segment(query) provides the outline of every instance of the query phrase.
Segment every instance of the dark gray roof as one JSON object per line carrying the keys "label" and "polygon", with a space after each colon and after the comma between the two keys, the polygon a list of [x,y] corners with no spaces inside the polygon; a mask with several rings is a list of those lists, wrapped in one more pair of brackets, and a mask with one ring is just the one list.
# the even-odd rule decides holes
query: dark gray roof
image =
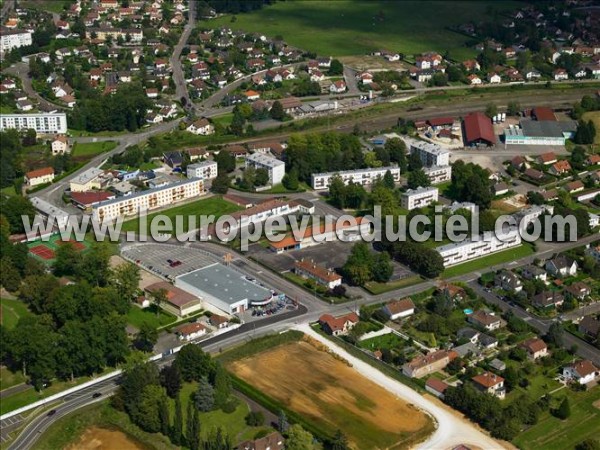
{"label": "dark gray roof", "polygon": [[520,122],[521,127],[525,136],[536,137],[563,137],[563,133],[575,132],[577,128],[577,123],[571,120],[567,121],[536,121],[529,119],[522,119]]}

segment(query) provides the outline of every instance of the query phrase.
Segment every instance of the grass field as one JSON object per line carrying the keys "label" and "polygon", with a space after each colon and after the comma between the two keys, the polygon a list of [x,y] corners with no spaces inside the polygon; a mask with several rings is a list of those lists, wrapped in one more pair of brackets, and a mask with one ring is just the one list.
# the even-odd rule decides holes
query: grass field
{"label": "grass field", "polygon": [[77,157],[86,156],[94,156],[102,153],[107,152],[115,148],[117,144],[113,141],[103,141],[101,142],[83,143],[75,142],[73,149],[73,156]]}
{"label": "grass field", "polygon": [[176,321],[176,317],[168,313],[161,309],[159,315],[156,314],[156,308],[153,304],[149,308],[144,309],[134,306],[131,307],[126,317],[128,323],[139,329],[144,322],[148,323],[154,328],[156,328],[167,325]]}
{"label": "grass field", "polygon": [[0,391],[11,387],[17,385],[24,383],[27,379],[23,376],[22,371],[12,372],[5,367],[0,367]]}
{"label": "grass field", "polygon": [[407,287],[418,283],[422,280],[420,276],[416,275],[410,277],[395,281],[385,283],[371,282],[365,284],[364,288],[368,291],[374,295],[376,295],[398,289],[403,287]]}
{"label": "grass field", "polygon": [[369,53],[375,50],[382,49],[404,53],[408,55],[434,50],[443,53],[449,50],[451,57],[461,60],[474,55],[475,51],[464,46],[469,38],[446,28],[473,21],[490,20],[492,11],[502,11],[518,7],[520,3],[512,1],[455,1],[451,2],[421,1],[384,2],[380,1],[361,2],[346,0],[332,1],[292,1],[280,2],[249,14],[238,14],[234,23],[228,15],[210,22],[215,26],[223,26],[250,32],[259,32],[271,37],[281,36],[291,45],[326,56],[345,56]]}
{"label": "grass field", "polygon": [[484,271],[492,266],[520,259],[533,254],[533,250],[531,246],[527,244],[524,244],[518,247],[493,254],[489,256],[470,261],[447,269],[441,274],[442,278],[449,278],[477,271]]}
{"label": "grass field", "polygon": [[[168,216],[172,221],[175,226],[175,216],[183,216],[183,227],[184,231],[188,231],[188,216],[215,215],[215,221],[222,215],[231,213],[242,209],[235,205],[222,199],[221,197],[211,197],[161,211],[147,215],[147,223],[149,228],[153,218],[160,215]],[[135,218],[124,223],[122,227],[122,231],[138,231],[139,227],[139,219]],[[199,217],[196,221],[198,227],[200,223]]]}
{"label": "grass field", "polygon": [[238,361],[230,362],[227,366],[235,375],[267,395],[284,404],[291,410],[302,415],[308,422],[319,426],[333,435],[338,428],[344,430],[353,446],[361,449],[409,447],[416,442],[421,440],[432,431],[431,421],[423,414],[374,383],[364,378],[345,363],[307,342],[302,341],[283,345]]}
{"label": "grass field", "polygon": [[14,329],[17,323],[20,318],[32,315],[25,304],[21,301],[13,299],[0,298],[0,304],[2,313],[1,317],[2,321],[2,325],[8,329]]}
{"label": "grass field", "polygon": [[406,341],[405,341],[394,333],[388,333],[383,335],[363,340],[359,342],[359,346],[366,349],[373,350],[373,351],[383,349],[383,348],[392,349],[400,347],[403,347]]}
{"label": "grass field", "polygon": [[593,438],[597,439],[600,428],[600,389],[596,388],[586,392],[573,392],[569,390],[561,390],[554,395],[555,400],[552,406],[557,407],[559,402],[567,395],[570,401],[571,415],[567,420],[561,420],[546,412],[541,417],[537,424],[520,434],[513,442],[520,448],[524,450],[550,450],[562,448],[572,448],[580,442],[588,438]]}

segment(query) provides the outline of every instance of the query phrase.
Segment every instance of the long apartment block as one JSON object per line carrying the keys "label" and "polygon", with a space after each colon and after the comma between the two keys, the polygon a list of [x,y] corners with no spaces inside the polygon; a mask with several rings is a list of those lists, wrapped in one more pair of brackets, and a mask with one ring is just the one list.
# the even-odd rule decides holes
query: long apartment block
{"label": "long apartment block", "polygon": [[321,190],[328,189],[334,176],[339,176],[347,186],[351,182],[365,186],[372,184],[377,178],[383,178],[386,172],[389,170],[396,183],[400,181],[400,168],[396,166],[388,166],[386,167],[372,168],[334,172],[320,173],[312,175],[312,188],[316,190]]}

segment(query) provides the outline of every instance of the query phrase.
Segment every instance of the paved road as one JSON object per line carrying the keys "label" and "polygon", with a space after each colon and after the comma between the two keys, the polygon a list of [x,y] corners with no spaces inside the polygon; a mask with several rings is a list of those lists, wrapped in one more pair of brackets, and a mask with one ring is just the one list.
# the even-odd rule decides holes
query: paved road
{"label": "paved road", "polygon": [[69,109],[64,106],[51,102],[42,97],[32,86],[32,80],[29,76],[29,63],[19,62],[14,64],[5,70],[4,73],[18,77],[21,80],[23,91],[41,107],[48,110],[52,110],[55,109],[61,111],[65,111]]}
{"label": "paved road", "polygon": [[7,17],[7,14],[13,9],[15,4],[15,0],[5,0],[5,1],[0,12],[0,17],[2,20],[3,23]]}
{"label": "paved road", "polygon": [[360,95],[365,95],[358,89],[358,81],[356,77],[357,72],[353,69],[345,65],[343,73],[344,77],[347,87],[349,94]]}
{"label": "paved road", "polygon": [[170,58],[170,63],[173,73],[173,77],[176,87],[177,100],[185,99],[185,105],[193,105],[190,99],[189,94],[185,80],[180,58],[181,56],[182,50],[187,43],[189,37],[195,26],[195,12],[196,2],[194,1],[189,2],[188,21],[176,46],[174,47],[172,55]]}

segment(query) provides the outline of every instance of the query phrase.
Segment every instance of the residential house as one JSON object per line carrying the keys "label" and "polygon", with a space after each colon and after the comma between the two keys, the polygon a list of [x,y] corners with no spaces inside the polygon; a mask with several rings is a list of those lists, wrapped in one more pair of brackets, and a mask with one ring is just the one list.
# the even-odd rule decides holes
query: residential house
{"label": "residential house", "polygon": [[545,265],[546,271],[551,275],[559,278],[564,277],[573,276],[577,274],[578,266],[578,262],[564,255],[560,255],[547,261]]}
{"label": "residential house", "polygon": [[558,199],[558,190],[554,189],[552,189],[548,191],[544,191],[540,192],[546,202],[552,201]]}
{"label": "residential house", "polygon": [[507,270],[503,270],[496,274],[495,279],[495,286],[507,291],[516,293],[522,291],[523,287],[522,283],[519,277],[514,273]]}
{"label": "residential house", "polygon": [[558,160],[556,154],[552,152],[548,152],[538,156],[538,161],[540,164],[547,165],[553,164],[557,162]]}
{"label": "residential house", "polygon": [[273,432],[262,437],[251,440],[244,441],[240,443],[236,446],[236,450],[283,450],[285,447],[285,440],[283,436],[277,431],[273,431]]}
{"label": "residential house", "polygon": [[529,164],[526,158],[522,156],[518,155],[511,160],[511,166],[516,169],[521,171],[525,170],[529,168]]}
{"label": "residential house", "polygon": [[595,154],[588,156],[588,158],[586,160],[586,164],[589,165],[596,165],[600,164],[600,154]]}
{"label": "residential house", "polygon": [[579,332],[592,338],[593,339],[597,339],[600,335],[600,318],[595,317],[591,316],[586,316],[579,322],[578,329]]}
{"label": "residential house", "polygon": [[560,160],[555,163],[550,167],[549,172],[553,175],[557,176],[562,175],[572,170],[570,163],[566,160]]}
{"label": "residential house", "polygon": [[590,296],[592,291],[590,287],[586,284],[582,282],[578,281],[569,286],[565,288],[565,292],[571,297],[579,300],[583,300],[586,297]]}
{"label": "residential house", "polygon": [[63,135],[58,135],[51,141],[51,149],[53,155],[63,154],[69,151],[69,146],[67,137]]}
{"label": "residential house", "polygon": [[470,74],[467,78],[469,82],[470,85],[480,85],[482,84],[482,80],[481,79],[478,75],[474,74]]}
{"label": "residential house", "polygon": [[493,191],[495,196],[503,195],[508,193],[509,191],[509,187],[507,183],[501,182],[500,183],[496,183],[492,188]]}
{"label": "residential house", "polygon": [[540,280],[546,283],[547,277],[547,272],[541,268],[533,265],[528,265],[523,268],[521,274],[522,277],[527,280]]}
{"label": "residential house", "polygon": [[228,327],[229,325],[229,320],[227,317],[217,314],[212,314],[209,319],[209,323],[218,329],[222,329]]}
{"label": "residential house", "polygon": [[481,327],[488,330],[494,330],[503,327],[505,324],[503,320],[492,313],[489,313],[482,310],[478,310],[471,314],[467,318],[468,322]]}
{"label": "residential house", "polygon": [[407,317],[415,313],[415,306],[411,298],[408,297],[403,299],[392,301],[386,304],[382,309],[383,313],[388,316],[389,320],[396,320],[402,318]]}
{"label": "residential house", "polygon": [[554,79],[555,81],[559,81],[568,80],[569,76],[567,71],[565,69],[559,68],[560,69],[556,69],[553,74],[554,75]]}
{"label": "residential house", "polygon": [[541,181],[544,177],[544,173],[536,169],[531,168],[524,170],[524,175],[532,180],[537,181]]}
{"label": "residential house", "polygon": [[599,369],[589,360],[582,360],[566,366],[563,369],[563,377],[568,380],[577,382],[582,385],[584,385],[590,382],[595,380],[600,374]]}
{"label": "residential house", "polygon": [[426,382],[425,387],[426,391],[430,392],[430,393],[439,398],[442,399],[444,398],[444,394],[449,385],[435,377],[431,376]]}
{"label": "residential house", "polygon": [[325,286],[329,289],[333,289],[337,286],[341,285],[342,281],[342,277],[338,274],[331,270],[316,264],[312,259],[304,259],[295,262],[295,273],[303,277],[313,280],[319,284]]}
{"label": "residential house", "polygon": [[477,71],[481,70],[481,67],[477,60],[473,59],[463,61],[462,65],[466,70],[470,72]]}
{"label": "residential house", "polygon": [[532,80],[536,80],[540,78],[541,78],[541,73],[538,71],[533,69],[529,69],[525,71],[525,78],[530,81]]}
{"label": "residential house", "polygon": [[336,81],[331,84],[329,89],[331,93],[344,93],[346,90],[346,84],[343,80],[339,80],[337,81]]}
{"label": "residential house", "polygon": [[531,300],[532,305],[539,308],[544,309],[550,307],[558,307],[564,303],[564,296],[560,292],[552,291],[545,291],[541,293],[534,296]]}
{"label": "residential house", "polygon": [[33,108],[33,103],[28,100],[18,100],[16,103],[16,107],[18,110],[26,112],[27,111],[31,111]]}
{"label": "residential house", "polygon": [[500,75],[499,75],[496,73],[489,73],[487,78],[489,83],[492,84],[498,84],[502,82]]}
{"label": "residential house", "polygon": [[146,90],[146,94],[148,98],[158,98],[159,93],[157,88],[147,88]]}
{"label": "residential house", "polygon": [[39,185],[52,182],[54,179],[54,169],[51,167],[46,167],[38,169],[25,173],[25,183],[30,187],[38,186]]}
{"label": "residential house", "polygon": [[163,161],[172,168],[176,168],[180,167],[183,163],[183,157],[181,153],[177,151],[172,151],[174,152],[168,152],[163,154]]}
{"label": "residential house", "polygon": [[206,118],[202,118],[196,120],[189,125],[186,129],[186,131],[190,132],[197,135],[210,135],[214,133],[215,129],[213,125]]}
{"label": "residential house", "polygon": [[542,339],[536,338],[532,338],[524,341],[520,344],[521,348],[525,349],[530,359],[535,360],[539,358],[544,357],[548,355],[548,349],[546,343]]}
{"label": "residential house", "polygon": [[208,329],[203,325],[197,322],[192,323],[188,323],[181,326],[176,329],[175,332],[179,339],[180,340],[191,341],[196,339],[206,334]]}
{"label": "residential house", "polygon": [[436,290],[447,296],[454,301],[461,301],[467,297],[466,293],[464,288],[448,283],[442,283]]}
{"label": "residential house", "polygon": [[506,390],[504,386],[504,378],[491,372],[487,371],[483,373],[475,376],[471,379],[475,387],[480,391],[488,394],[493,395],[503,400],[506,394]]}
{"label": "residential house", "polygon": [[310,73],[310,81],[315,82],[319,82],[324,80],[325,79],[325,75],[320,71],[317,69]]}
{"label": "residential house", "polygon": [[566,184],[564,187],[567,192],[571,194],[574,193],[582,191],[585,189],[585,186],[581,180],[576,180]]}
{"label": "residential house", "polygon": [[244,92],[244,95],[248,101],[254,101],[260,99],[260,93],[256,92],[258,91],[251,90],[247,90],[249,91]]}
{"label": "residential house", "polygon": [[458,356],[456,352],[444,350],[438,350],[425,355],[420,355],[414,358],[409,362],[405,363],[402,367],[402,372],[407,376],[411,378],[420,378],[437,371],[442,370],[454,359]]}
{"label": "residential house", "polygon": [[345,334],[353,328],[359,321],[359,317],[354,311],[345,315],[337,317],[327,314],[322,315],[319,319],[319,323],[324,331],[334,336]]}

